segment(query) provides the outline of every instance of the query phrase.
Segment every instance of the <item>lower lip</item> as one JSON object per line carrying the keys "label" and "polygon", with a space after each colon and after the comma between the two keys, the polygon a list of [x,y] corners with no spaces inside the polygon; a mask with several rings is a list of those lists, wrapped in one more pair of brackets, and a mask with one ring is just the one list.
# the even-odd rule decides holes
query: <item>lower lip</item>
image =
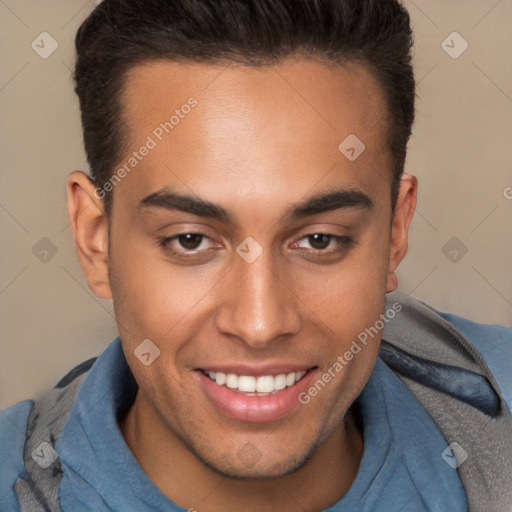
{"label": "lower lip", "polygon": [[267,396],[248,396],[234,391],[226,386],[217,384],[201,371],[196,371],[201,386],[207,396],[222,414],[235,420],[254,423],[275,421],[283,417],[300,404],[298,398],[308,387],[315,374],[315,370],[310,370],[303,378],[290,387]]}

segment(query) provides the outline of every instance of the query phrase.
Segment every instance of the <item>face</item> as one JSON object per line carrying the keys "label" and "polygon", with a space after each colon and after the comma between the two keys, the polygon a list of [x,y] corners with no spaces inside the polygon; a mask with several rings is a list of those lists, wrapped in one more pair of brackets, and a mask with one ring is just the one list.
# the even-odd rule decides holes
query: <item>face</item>
{"label": "face", "polygon": [[[357,65],[333,66],[318,62],[289,60],[277,66],[256,68],[155,62],[131,69],[123,96],[124,115],[129,131],[127,150],[118,166],[126,170],[114,186],[108,253],[109,283],[125,355],[140,388],[137,400],[183,445],[214,470],[238,478],[260,478],[287,474],[300,466],[316,448],[340,428],[348,408],[361,391],[373,368],[380,340],[375,336],[341,367],[335,365],[362,331],[375,324],[384,311],[385,293],[393,288],[392,273],[405,252],[406,213],[394,221],[390,202],[391,156],[386,146],[387,117],[381,91],[369,73]],[[309,393],[326,372],[331,374],[330,382]],[[338,146],[353,133],[349,149],[343,153]],[[143,339],[146,354],[146,365],[139,360]]]}

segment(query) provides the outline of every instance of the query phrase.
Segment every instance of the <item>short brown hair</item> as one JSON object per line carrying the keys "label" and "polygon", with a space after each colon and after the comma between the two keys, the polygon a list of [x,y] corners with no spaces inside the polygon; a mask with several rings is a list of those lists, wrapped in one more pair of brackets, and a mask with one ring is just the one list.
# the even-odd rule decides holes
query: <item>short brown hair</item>
{"label": "short brown hair", "polygon": [[[295,54],[303,54],[339,62],[359,62],[368,68],[381,86],[389,112],[388,144],[394,159],[390,198],[394,207],[405,162],[406,148],[414,119],[415,82],[411,62],[412,34],[408,13],[398,0],[103,0],[80,26],[76,38],[75,90],[79,97],[85,149],[91,170],[91,177],[100,188],[107,182],[126,149],[127,132],[123,121],[120,100],[126,72],[132,67],[145,61],[160,59],[214,63],[229,60],[251,66],[269,65]],[[111,192],[104,197],[106,213],[110,212]]]}

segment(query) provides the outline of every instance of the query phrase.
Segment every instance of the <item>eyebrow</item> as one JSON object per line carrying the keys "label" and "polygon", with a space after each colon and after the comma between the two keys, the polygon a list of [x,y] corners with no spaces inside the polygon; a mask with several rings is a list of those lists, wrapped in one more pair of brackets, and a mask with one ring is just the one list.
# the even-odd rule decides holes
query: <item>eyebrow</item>
{"label": "eyebrow", "polygon": [[316,195],[293,207],[292,211],[285,217],[293,219],[297,219],[330,211],[350,208],[370,210],[373,208],[373,202],[368,195],[358,190],[342,189]]}
{"label": "eyebrow", "polygon": [[[373,208],[373,202],[368,195],[359,190],[347,189],[341,189],[319,194],[294,206],[282,219],[295,220],[334,210],[349,209],[364,209],[369,210]],[[139,208],[156,207],[178,211],[216,220],[227,223],[233,223],[233,216],[224,208],[209,201],[192,196],[179,194],[171,192],[167,189],[162,189],[147,196],[139,202]]]}
{"label": "eyebrow", "polygon": [[192,196],[173,193],[165,189],[163,189],[147,196],[139,202],[139,207],[158,207],[173,210],[177,210],[203,217],[217,220],[228,223],[233,221],[232,217],[228,211],[222,207],[211,202]]}

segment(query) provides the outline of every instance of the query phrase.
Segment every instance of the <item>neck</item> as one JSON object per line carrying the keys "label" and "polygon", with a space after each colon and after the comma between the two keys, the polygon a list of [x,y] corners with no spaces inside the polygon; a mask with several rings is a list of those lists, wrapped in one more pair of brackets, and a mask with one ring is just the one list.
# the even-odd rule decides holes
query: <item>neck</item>
{"label": "neck", "polygon": [[341,498],[348,490],[356,477],[363,451],[363,438],[351,414],[347,414],[345,419],[315,451],[304,465],[290,474],[271,479],[243,481],[231,479],[219,474],[199,460],[171,430],[139,391],[133,406],[119,422],[122,433],[129,447],[143,469],[156,486],[172,501],[183,508],[203,512],[233,512],[241,510],[249,512],[276,510],[283,512],[302,510],[319,510],[329,507]]}

